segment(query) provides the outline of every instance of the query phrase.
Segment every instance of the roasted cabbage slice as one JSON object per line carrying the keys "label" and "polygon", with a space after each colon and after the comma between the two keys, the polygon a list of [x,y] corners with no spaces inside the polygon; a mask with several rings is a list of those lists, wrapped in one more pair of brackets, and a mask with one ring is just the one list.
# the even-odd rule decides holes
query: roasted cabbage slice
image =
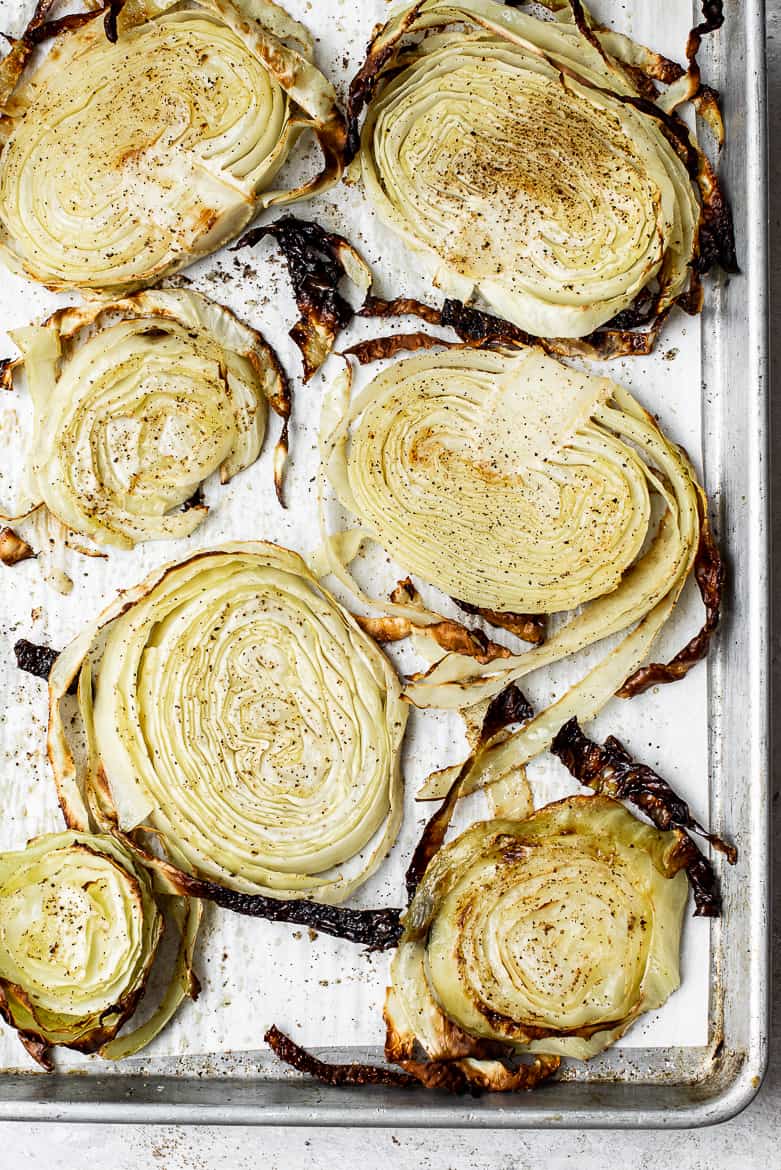
{"label": "roasted cabbage slice", "polygon": [[42,325],[13,330],[12,337],[23,356],[5,367],[7,385],[23,371],[34,409],[25,491],[17,509],[23,516],[42,507],[66,529],[102,545],[129,548],[144,540],[186,537],[198,527],[208,510],[198,496],[201,484],[217,471],[223,484],[258,458],[264,437],[268,404],[283,417],[283,430],[275,461],[275,476],[279,490],[286,448],[289,399],[286,379],[274,351],[257,331],[243,324],[233,313],[202,295],[188,290],[167,289],[142,292],[102,306],[60,310]]}
{"label": "roasted cabbage slice", "polygon": [[[635,819],[620,803],[603,796],[574,796],[544,807],[523,821],[494,820],[478,823],[439,850],[429,865],[406,914],[404,934],[393,960],[386,1006],[386,1056],[426,1083],[440,1083],[442,1065],[469,1085],[498,1090],[528,1088],[556,1070],[561,1056],[589,1059],[616,1041],[643,1013],[659,1008],[679,985],[680,936],[687,891],[681,847],[686,835],[678,831],[662,832]],[[529,1053],[533,1063],[509,1064],[511,1057]]]}
{"label": "roasted cabbage slice", "polygon": [[[173,892],[214,898],[227,906],[253,914],[252,895],[261,901],[308,898],[331,904],[341,902],[377,868],[397,833],[401,815],[400,747],[407,714],[396,675],[380,649],[319,584],[297,554],[268,543],[226,545],[160,569],[119,598],[58,657],[50,675],[50,754],[67,823],[113,825]],[[77,677],[80,724],[88,746],[88,759],[78,766],[65,733],[65,695]]]}
{"label": "roasted cabbage slice", "polygon": [[[651,322],[678,301],[693,312],[701,306],[700,272],[716,260],[735,267],[730,215],[709,163],[675,112],[680,102],[694,98],[721,135],[721,122],[711,91],[703,91],[693,55],[688,71],[595,23],[580,3],[549,2],[555,16],[547,21],[490,0],[425,0],[394,16],[376,33],[350,92],[350,138],[367,196],[381,217],[416,253],[427,256],[435,285],[462,302],[479,294],[497,314],[534,336],[580,339],[612,321],[619,328]],[[368,112],[358,137],[358,121],[364,105]],[[674,83],[659,91],[655,83]]]}
{"label": "roasted cabbage slice", "polygon": [[[503,769],[522,765],[547,748],[561,725],[571,718],[592,719],[620,688],[628,694],[693,569],[704,594],[710,579],[720,586],[721,568],[708,526],[705,497],[689,460],[631,395],[614,381],[572,369],[534,347],[491,350],[455,346],[389,363],[353,398],[349,371],[337,379],[323,411],[321,487],[324,571],[333,572],[358,600],[385,611],[385,618],[363,620],[364,627],[383,642],[412,635],[433,665],[407,681],[406,697],[419,707],[469,708],[500,693],[509,684],[617,634],[621,639],[572,688],[506,742],[485,748],[466,789],[501,777]],[[530,649],[517,653],[425,605],[409,581],[401,582],[388,601],[366,594],[348,567],[366,541],[378,543],[397,564],[491,623],[524,634],[527,615],[567,613],[571,616]],[[681,677],[705,651],[716,620],[709,609],[705,628],[673,662],[654,673],[654,682]],[[355,523],[332,530],[329,489]],[[445,796],[449,779],[444,773],[427,796]]]}
{"label": "roasted cabbage slice", "polygon": [[196,996],[198,986],[191,969],[192,951],[199,918],[197,903],[176,907],[177,922],[183,933],[176,973],[158,1008],[137,1031],[117,1037],[119,1030],[134,1013],[145,991],[165,923],[148,874],[116,837],[81,832],[61,832],[36,837],[22,850],[0,854],[0,1014],[16,1029],[25,1048],[46,1070],[52,1067],[50,1051],[56,1045],[113,1058],[133,1054],[152,1039],[187,995]]}
{"label": "roasted cabbage slice", "polygon": [[[0,245],[9,266],[49,287],[119,295],[150,284],[234,239],[262,208],[306,198],[336,181],[341,174],[345,129],[332,86],[312,63],[312,40],[308,31],[271,0],[129,0],[118,15],[116,40],[108,39],[100,11],[57,31],[50,53],[39,66],[27,69],[29,53],[23,51],[46,34],[37,18],[0,67]],[[309,129],[318,137],[324,156],[323,168],[312,180],[291,189],[274,187],[274,179],[300,135]]]}

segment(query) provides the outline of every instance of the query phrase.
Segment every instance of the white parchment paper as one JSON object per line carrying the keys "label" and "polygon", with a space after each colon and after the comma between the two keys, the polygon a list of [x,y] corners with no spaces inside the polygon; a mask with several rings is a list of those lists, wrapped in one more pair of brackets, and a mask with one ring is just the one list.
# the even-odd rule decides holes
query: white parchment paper
{"label": "white parchment paper", "polygon": [[[35,560],[0,572],[0,684],[4,698],[0,714],[0,849],[21,847],[30,836],[62,827],[45,753],[46,687],[16,670],[11,647],[19,636],[61,647],[121,588],[136,582],[157,565],[228,539],[272,539],[306,554],[318,545],[315,490],[317,426],[324,382],[335,372],[337,358],[307,387],[302,386],[300,356],[286,334],[296,316],[283,263],[273,243],[266,242],[252,251],[218,254],[186,271],[191,286],[230,306],[272,341],[293,381],[295,399],[285,512],[277,506],[272,486],[271,451],[279,423],[273,418],[262,458],[226,488],[209,484],[207,499],[213,507],[205,523],[189,541],[150,544],[100,561],[75,557],[68,562],[75,589],[65,598],[43,585]],[[275,1022],[305,1044],[349,1046],[382,1044],[381,1011],[390,959],[299,928],[240,918],[211,908],[207,914],[197,962],[204,988],[197,1004],[187,1004],[150,1050],[154,1055],[205,1054],[260,1049],[264,1030]],[[637,756],[661,771],[691,803],[696,816],[707,818],[707,682],[703,665],[681,682],[628,702],[614,701],[590,730],[598,737],[617,734]],[[605,370],[630,387],[698,464],[701,444],[700,323],[676,313],[652,358],[611,362]],[[459,759],[465,745],[457,716],[414,712],[405,745],[406,809],[402,833],[386,864],[352,902],[358,906],[400,905],[406,860],[433,806],[415,804],[414,795],[428,771]],[[342,185],[293,211],[349,236],[373,266],[378,294],[433,298],[421,266],[378,221],[359,190]],[[701,1045],[708,1039],[709,923],[688,917],[683,942],[683,986],[661,1011],[637,1024],[621,1043],[628,1046]],[[373,25],[392,10],[384,0],[286,0],[286,7],[316,34],[318,64],[345,95],[347,82],[361,62]],[[693,16],[688,0],[658,0],[654,5],[603,2],[594,6],[604,19],[679,60]],[[68,300],[0,270],[0,325],[6,331],[44,316]],[[17,436],[26,416],[24,399],[13,393],[0,402],[0,429],[5,467],[17,472],[22,453]],[[694,590],[689,588],[657,651],[675,651],[699,625],[702,613]],[[562,796],[577,788],[557,761],[545,758],[532,767],[537,803]],[[585,670],[583,660],[575,667],[565,663],[523,685],[532,700],[541,703],[559,693]],[[9,1029],[0,1030],[0,1068],[29,1067],[29,1061]],[[19,32],[30,4],[17,0],[0,0],[0,30]],[[360,323],[349,336],[351,341],[382,332],[382,323]],[[305,153],[289,165],[295,171],[312,171],[313,158]],[[85,1067],[85,1058],[63,1055],[61,1067]],[[0,331],[0,357],[14,352],[9,339]]]}

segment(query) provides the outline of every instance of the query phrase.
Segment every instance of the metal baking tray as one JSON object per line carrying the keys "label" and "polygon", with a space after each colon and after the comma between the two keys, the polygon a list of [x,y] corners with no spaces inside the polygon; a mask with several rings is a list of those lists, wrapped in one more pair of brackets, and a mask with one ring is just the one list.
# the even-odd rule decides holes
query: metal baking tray
{"label": "metal baking tray", "polygon": [[[768,396],[766,272],[767,244],[764,0],[727,0],[725,25],[718,37],[708,38],[701,55],[704,74],[724,95],[728,147],[720,168],[733,205],[741,275],[710,285],[702,319],[703,463],[729,568],[729,599],[719,637],[708,661],[708,760],[711,824],[734,837],[741,855],[737,867],[720,866],[725,916],[712,923],[709,1038],[705,1047],[622,1048],[567,1074],[567,1078],[526,1095],[455,1099],[437,1093],[376,1088],[333,1089],[284,1072],[267,1051],[129,1062],[115,1072],[95,1074],[85,1062],[79,1074],[0,1074],[0,1119],[167,1123],[507,1127],[688,1127],[725,1121],[747,1105],[761,1084],[767,1057],[769,866],[768,638],[769,609],[767,412]],[[372,1059],[379,1051],[329,1048],[318,1051],[329,1059]]]}

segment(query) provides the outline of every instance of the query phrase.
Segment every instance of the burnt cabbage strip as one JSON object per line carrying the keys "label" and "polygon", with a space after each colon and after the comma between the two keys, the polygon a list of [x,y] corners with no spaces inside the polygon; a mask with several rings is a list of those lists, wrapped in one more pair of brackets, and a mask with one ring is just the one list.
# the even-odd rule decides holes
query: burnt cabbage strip
{"label": "burnt cabbage strip", "polygon": [[371,951],[381,951],[393,948],[401,935],[401,909],[391,908],[359,910],[303,900],[282,900],[255,894],[246,894],[182,872],[179,878],[180,893],[193,897],[211,901],[225,909],[247,916],[305,926],[322,933],[367,947]]}
{"label": "burnt cabbage strip", "polygon": [[[414,852],[405,875],[405,882],[408,900],[411,901],[429,863],[442,846],[456,806],[461,794],[462,783],[471,769],[474,759],[474,752],[463,764],[442,803],[426,824]],[[498,732],[513,725],[527,723],[534,715],[533,709],[523,693],[515,684],[511,684],[491,701],[485,714],[476,750],[493,738]]]}
{"label": "burnt cabbage strip", "polygon": [[[610,736],[602,746],[587,738],[574,718],[563,726],[554,740],[551,750],[565,765],[575,778],[595,792],[631,802],[646,815],[661,830],[678,829],[687,834],[694,833],[706,840],[733,865],[737,859],[737,849],[717,836],[710,833],[694,819],[687,803],[675,793],[671,786],[648,766],[635,762],[617,738]],[[717,917],[721,914],[722,902],[717,880],[710,861],[702,855],[693,841],[688,837],[686,868],[695,901],[695,916]]]}
{"label": "burnt cabbage strip", "polygon": [[624,684],[617,693],[620,698],[630,698],[647,690],[654,685],[669,683],[683,678],[696,663],[707,656],[711,639],[718,628],[725,576],[724,565],[704,508],[700,502],[701,523],[700,538],[693,572],[706,612],[705,622],[696,635],[667,663],[651,663],[638,669]]}
{"label": "burnt cabbage strip", "polygon": [[264,1039],[280,1060],[298,1070],[326,1084],[337,1086],[383,1085],[397,1087],[411,1087],[418,1083],[415,1077],[397,1070],[355,1062],[348,1064],[332,1064],[324,1062],[311,1054],[276,1027],[272,1026],[265,1034]]}
{"label": "burnt cabbage strip", "polygon": [[47,680],[60,652],[44,645],[37,644],[25,639],[20,639],[15,643],[13,648],[18,668],[41,679]]}

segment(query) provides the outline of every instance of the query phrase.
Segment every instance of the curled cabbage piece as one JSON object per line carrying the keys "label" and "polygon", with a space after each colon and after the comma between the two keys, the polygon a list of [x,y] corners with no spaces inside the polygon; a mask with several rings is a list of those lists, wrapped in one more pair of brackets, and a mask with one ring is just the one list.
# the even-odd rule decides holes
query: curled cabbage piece
{"label": "curled cabbage piece", "polygon": [[[242,543],[204,552],[156,571],[137,587],[124,593],[57,658],[50,673],[49,752],[67,824],[109,826],[155,871],[164,889],[211,899],[240,912],[271,917],[284,899],[317,899],[328,906],[342,901],[378,867],[397,833],[401,815],[400,746],[408,714],[395,673],[381,651],[319,583],[298,555],[270,543]],[[66,692],[77,678],[79,721],[87,745],[86,760],[78,761],[65,732]],[[358,918],[383,916],[383,936],[369,945],[392,945],[398,936],[398,912],[344,911]]]}
{"label": "curled cabbage piece", "polygon": [[[436,1083],[443,1065],[468,1084],[497,1091],[531,1087],[555,1071],[562,1056],[589,1059],[615,1042],[638,1017],[661,1006],[679,985],[680,934],[687,893],[681,850],[686,835],[678,831],[662,832],[635,819],[620,803],[604,796],[574,796],[542,808],[524,821],[494,820],[478,823],[438,851],[429,865],[406,914],[404,934],[393,960],[385,1013],[387,1027],[386,1056],[425,1083]],[[521,1053],[535,1058],[531,1064],[510,1062]]]}
{"label": "curled cabbage piece", "polygon": [[[349,370],[337,380],[323,409],[320,496],[324,571],[332,572],[362,602],[385,611],[385,619],[368,619],[365,626],[382,641],[410,635],[433,664],[407,681],[406,697],[418,707],[470,708],[499,694],[509,684],[617,634],[621,639],[563,696],[500,744],[489,740],[479,752],[465,791],[497,780],[546,749],[567,719],[591,720],[645,662],[701,555],[718,560],[708,527],[705,495],[685,454],[666,437],[652,417],[618,383],[569,368],[536,348],[488,350],[454,346],[388,364],[353,398]],[[366,541],[376,542],[406,570],[494,622],[504,614],[570,614],[544,640],[519,653],[426,607],[409,581],[400,583],[388,602],[363,591],[348,567]],[[328,524],[328,488],[357,524],[333,532]],[[681,677],[708,645],[698,634],[667,678]],[[445,796],[451,778],[446,770],[422,793],[431,799]],[[709,604],[708,637],[716,626]]]}
{"label": "curled cabbage piece", "polygon": [[[348,111],[350,152],[355,152],[366,193],[383,221],[416,252],[429,258],[434,284],[461,302],[479,295],[498,315],[532,335],[562,339],[587,337],[610,323],[619,330],[653,322],[677,303],[695,313],[702,305],[700,273],[714,263],[735,269],[732,219],[712,168],[676,111],[682,102],[694,100],[720,136],[722,128],[714,93],[701,85],[693,40],[688,71],[596,23],[581,4],[550,0],[553,16],[547,21],[490,0],[424,0],[392,18],[374,34],[361,69],[352,82]],[[607,335],[607,352],[614,357],[618,338]],[[620,353],[637,349],[628,334]],[[358,123],[364,106],[368,110],[359,136]]]}
{"label": "curled cabbage piece", "polygon": [[[121,294],[153,283],[236,238],[262,208],[294,202],[329,187],[341,174],[346,129],[331,85],[313,64],[310,33],[271,0],[133,0],[114,13],[116,36],[110,40],[100,10],[50,24],[53,46],[41,64],[27,71],[31,45],[47,33],[37,16],[0,66],[0,246],[9,267],[52,288]],[[323,167],[314,178],[292,189],[275,188],[274,179],[302,133],[312,131],[323,152]]]}
{"label": "curled cabbage piece", "polygon": [[199,915],[194,905],[177,910],[183,940],[176,975],[156,1012],[136,1031],[117,1037],[118,1032],[135,1011],[146,987],[165,923],[147,872],[116,838],[81,832],[64,832],[37,837],[22,850],[0,854],[0,1014],[18,1033],[25,1048],[47,1071],[52,1069],[50,1049],[59,1046],[113,1058],[134,1053],[151,1040],[178,1007],[185,994],[195,997],[198,986],[190,968]]}
{"label": "curled cabbage piece", "polygon": [[254,246],[269,236],[276,240],[284,256],[300,316],[288,334],[300,350],[303,362],[304,382],[308,382],[319,369],[331,352],[339,331],[346,327],[354,316],[354,309],[340,291],[340,284],[346,277],[365,299],[372,282],[372,272],[365,260],[346,237],[326,230],[314,221],[304,221],[291,216],[285,216],[270,224],[251,229],[231,250]]}
{"label": "curled cabbage piece", "polygon": [[267,404],[283,417],[283,428],[275,456],[274,478],[279,493],[286,450],[290,399],[285,376],[274,352],[259,333],[241,322],[233,313],[198,293],[174,289],[145,291],[102,306],[61,309],[42,325],[16,329],[11,336],[23,355],[10,365],[12,374],[23,370],[35,411],[25,487],[18,511],[24,516],[42,507],[68,531],[87,537],[97,545],[130,548],[140,541],[186,537],[198,527],[209,510],[200,498],[200,485],[216,471],[224,485],[258,458],[266,428]]}

